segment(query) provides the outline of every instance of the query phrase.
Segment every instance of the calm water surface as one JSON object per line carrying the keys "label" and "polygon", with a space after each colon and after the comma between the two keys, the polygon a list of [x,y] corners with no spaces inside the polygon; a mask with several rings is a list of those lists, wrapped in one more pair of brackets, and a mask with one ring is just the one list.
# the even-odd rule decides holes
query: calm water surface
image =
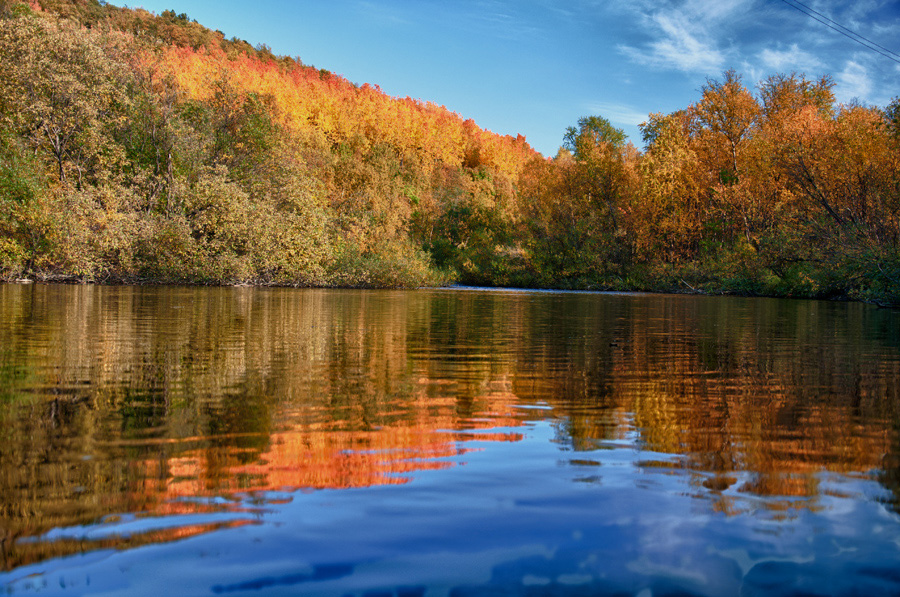
{"label": "calm water surface", "polygon": [[158,288],[0,285],[0,583],[8,592],[77,595],[243,594],[364,595],[695,595],[900,594],[900,313],[857,304],[728,298],[459,290],[376,292],[227,288]]}

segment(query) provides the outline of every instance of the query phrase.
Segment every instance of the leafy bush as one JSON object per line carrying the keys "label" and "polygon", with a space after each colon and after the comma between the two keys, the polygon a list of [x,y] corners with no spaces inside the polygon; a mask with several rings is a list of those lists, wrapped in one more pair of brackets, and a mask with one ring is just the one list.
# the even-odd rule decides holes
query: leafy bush
{"label": "leafy bush", "polygon": [[433,267],[428,256],[425,252],[406,243],[396,243],[380,247],[377,251],[363,252],[353,245],[345,244],[339,247],[334,258],[327,266],[326,275],[327,283],[332,286],[355,288],[412,288],[441,286],[449,283],[453,280],[447,272],[442,272]]}

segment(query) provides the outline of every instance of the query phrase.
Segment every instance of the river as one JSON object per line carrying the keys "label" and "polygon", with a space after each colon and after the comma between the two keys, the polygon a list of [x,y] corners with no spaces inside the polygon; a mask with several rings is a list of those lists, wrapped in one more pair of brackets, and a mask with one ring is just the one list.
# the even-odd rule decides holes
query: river
{"label": "river", "polygon": [[900,575],[900,313],[861,304],[751,298],[462,289],[383,291],[40,285],[0,285],[0,584],[11,594],[109,595],[214,594],[393,595],[694,595],[899,594]]}

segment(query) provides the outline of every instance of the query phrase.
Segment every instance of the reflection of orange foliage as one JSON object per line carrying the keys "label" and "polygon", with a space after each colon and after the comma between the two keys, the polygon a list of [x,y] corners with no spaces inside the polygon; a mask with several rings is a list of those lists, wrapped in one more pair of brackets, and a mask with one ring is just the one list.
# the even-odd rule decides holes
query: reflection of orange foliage
{"label": "reflection of orange foliage", "polygon": [[[248,463],[241,461],[239,449],[225,447],[191,450],[167,461],[168,474],[164,490],[166,497],[305,488],[331,489],[407,483],[411,472],[449,468],[454,463],[446,459],[463,454],[466,450],[459,444],[466,441],[520,441],[522,434],[490,430],[500,427],[520,426],[523,422],[512,410],[518,398],[507,393],[478,397],[489,407],[476,418],[463,422],[435,407],[442,399],[413,401],[411,406],[418,407],[414,420],[408,425],[398,424],[360,431],[333,429],[334,422],[324,422],[294,427],[272,434],[267,449]],[[150,470],[158,464],[147,462]]]}
{"label": "reflection of orange foliage", "polygon": [[[552,407],[567,440],[575,450],[594,450],[627,435],[638,435],[642,450],[676,456],[673,460],[652,456],[640,462],[641,467],[674,467],[686,471],[702,495],[715,499],[714,508],[723,512],[740,512],[740,501],[762,496],[759,507],[775,511],[814,508],[828,489],[822,487],[823,474],[876,471],[885,468],[884,457],[896,450],[896,420],[900,395],[894,380],[900,379],[900,363],[895,359],[854,360],[832,343],[834,337],[856,340],[863,335],[852,318],[844,323],[848,329],[818,324],[817,304],[747,303],[745,321],[736,316],[725,326],[703,309],[701,302],[683,298],[655,299],[628,303],[634,314],[625,325],[580,347],[559,346],[558,353],[567,355],[566,367],[547,359],[535,360],[532,371],[519,364],[513,386],[523,402],[540,401]],[[794,333],[800,346],[822,347],[801,352],[784,350],[756,329],[760,318],[797,323]],[[596,314],[604,304],[590,305],[586,300],[582,319],[608,321],[615,312]]]}
{"label": "reflection of orange foliage", "polygon": [[[58,334],[29,356],[41,373],[29,388],[76,388],[86,396],[23,396],[24,409],[10,410],[9,440],[0,482],[8,562],[18,562],[20,545],[38,559],[36,544],[15,542],[17,537],[40,536],[49,529],[91,524],[117,512],[158,516],[246,508],[240,493],[295,488],[333,488],[402,483],[429,469],[451,467],[473,441],[514,441],[522,437],[513,431],[529,418],[550,421],[575,450],[592,450],[622,439],[620,446],[674,455],[671,459],[648,454],[638,467],[682,469],[715,511],[731,513],[758,507],[779,516],[818,506],[823,495],[836,495],[822,472],[897,471],[895,420],[900,409],[900,363],[893,348],[889,358],[849,358],[843,346],[802,353],[773,350],[754,319],[736,317],[723,327],[692,299],[647,299],[628,304],[644,317],[626,318],[604,333],[582,334],[583,321],[609,321],[611,300],[574,302],[573,318],[554,317],[555,334],[543,327],[525,328],[513,338],[493,332],[495,325],[518,330],[533,303],[520,298],[495,302],[492,312],[466,294],[450,314],[464,350],[437,358],[429,341],[443,331],[442,293],[361,293],[186,289],[177,293],[106,287],[65,287],[78,298],[47,319],[60,318]],[[855,327],[839,333],[804,310],[806,303],[759,302],[753,308],[784,308],[804,325],[796,333],[810,346],[828,345],[826,335],[868,338]],[[22,319],[61,290],[40,286],[24,291],[4,287],[0,310],[7,321]],[[137,332],[151,308],[165,314],[189,305],[194,314],[190,325],[162,325],[146,336]],[[192,498],[210,496],[238,496],[235,502]],[[122,380],[153,391],[128,392]],[[102,322],[98,332],[84,333],[92,321]],[[2,338],[10,347],[21,340],[10,334]],[[603,461],[602,453],[580,462]]]}
{"label": "reflection of orange foliage", "polygon": [[[612,400],[634,414],[634,422],[650,450],[686,456],[679,466],[703,473],[715,473],[715,479],[703,481],[703,486],[717,493],[729,490],[736,480],[730,473],[744,471],[752,475],[735,488],[745,494],[805,499],[795,502],[765,501],[767,509],[814,507],[813,501],[822,493],[818,476],[823,472],[867,471],[880,468],[883,455],[890,452],[894,434],[882,425],[863,425],[860,421],[875,422],[874,411],[891,403],[892,390],[883,381],[897,375],[863,371],[842,380],[843,362],[816,361],[814,369],[792,361],[761,366],[757,363],[766,353],[747,341],[726,362],[705,363],[693,343],[698,325],[690,316],[660,318],[666,328],[638,330],[631,335],[628,350],[615,351]],[[819,385],[838,395],[856,395],[858,406],[818,396],[810,392]],[[844,388],[837,385],[843,381],[854,385]]]}
{"label": "reflection of orange foliage", "polygon": [[251,491],[274,489],[315,488],[343,488],[402,483],[406,480],[392,475],[427,469],[444,468],[450,465],[434,459],[454,456],[460,452],[448,441],[410,428],[386,428],[378,431],[367,432],[327,431],[319,432],[291,431],[272,435],[269,449],[251,464],[232,464],[215,468],[206,466],[203,456],[180,458],[171,463],[178,474],[170,484],[170,490],[176,494],[195,495],[206,489]]}

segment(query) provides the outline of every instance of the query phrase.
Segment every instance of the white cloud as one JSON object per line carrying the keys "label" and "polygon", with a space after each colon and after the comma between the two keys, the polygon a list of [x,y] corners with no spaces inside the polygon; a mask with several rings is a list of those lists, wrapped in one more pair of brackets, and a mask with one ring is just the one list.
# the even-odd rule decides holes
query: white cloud
{"label": "white cloud", "polygon": [[758,67],[758,65],[745,61],[741,63],[739,71],[742,75],[744,85],[748,87],[763,80],[764,78],[772,73],[765,69]]}
{"label": "white cloud", "polygon": [[636,126],[647,120],[648,114],[637,110],[628,105],[622,104],[599,102],[595,102],[587,105],[588,110],[592,114],[599,115],[609,120],[612,124],[621,126],[623,125]]}
{"label": "white cloud", "polygon": [[724,29],[723,24],[746,12],[748,0],[691,0],[679,6],[663,6],[644,4],[639,14],[646,33],[655,39],[639,47],[620,45],[618,50],[636,63],[659,68],[670,68],[687,72],[708,73],[718,71],[725,65],[726,57],[718,37]]}
{"label": "white cloud", "polygon": [[842,72],[836,76],[836,80],[835,95],[839,102],[846,102],[856,98],[865,100],[870,94],[873,86],[867,68],[856,61],[850,60],[846,64]]}
{"label": "white cloud", "polygon": [[746,16],[748,9],[748,0],[689,0],[685,3],[684,12],[689,16],[700,19],[707,20],[715,24],[732,19],[735,14]]}
{"label": "white cloud", "polygon": [[776,50],[765,48],[759,55],[759,59],[766,68],[779,72],[784,72],[795,71],[803,73],[807,73],[815,71],[823,66],[821,61],[815,56],[800,49],[797,44],[793,44],[788,50]]}

